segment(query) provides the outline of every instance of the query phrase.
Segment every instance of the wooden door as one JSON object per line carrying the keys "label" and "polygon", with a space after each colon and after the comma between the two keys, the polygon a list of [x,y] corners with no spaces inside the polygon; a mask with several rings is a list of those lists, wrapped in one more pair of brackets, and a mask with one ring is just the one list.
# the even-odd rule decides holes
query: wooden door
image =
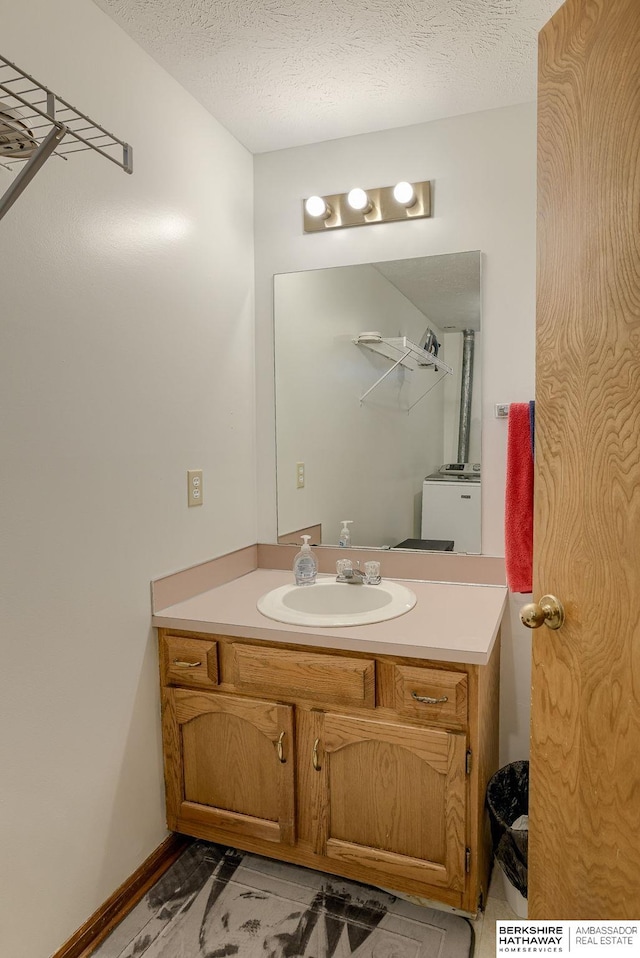
{"label": "wooden door", "polygon": [[[294,818],[294,770],[293,707],[271,702],[178,688],[164,690],[163,719],[168,825],[175,830],[188,832],[195,826],[222,830],[220,841],[242,836],[289,844],[295,841]],[[209,830],[206,836],[215,839],[215,834]]]}
{"label": "wooden door", "polygon": [[565,605],[566,623],[556,632],[544,627],[534,633],[533,648],[529,860],[529,917],[545,919],[637,919],[640,912],[640,7],[639,0],[568,0],[539,35],[538,260],[534,594],[554,593]]}
{"label": "wooden door", "polygon": [[378,872],[461,893],[465,883],[466,788],[465,764],[466,744],[465,735],[449,731],[395,724],[328,713],[318,713],[317,765],[321,775],[319,792],[320,812],[317,851],[338,863],[375,867]]}

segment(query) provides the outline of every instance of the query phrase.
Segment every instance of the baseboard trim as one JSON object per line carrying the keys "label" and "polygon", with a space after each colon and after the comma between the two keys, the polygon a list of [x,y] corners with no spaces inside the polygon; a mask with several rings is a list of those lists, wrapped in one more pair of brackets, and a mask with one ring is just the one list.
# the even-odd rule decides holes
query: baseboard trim
{"label": "baseboard trim", "polygon": [[193,840],[173,832],[58,950],[50,958],[87,958],[172,864]]}

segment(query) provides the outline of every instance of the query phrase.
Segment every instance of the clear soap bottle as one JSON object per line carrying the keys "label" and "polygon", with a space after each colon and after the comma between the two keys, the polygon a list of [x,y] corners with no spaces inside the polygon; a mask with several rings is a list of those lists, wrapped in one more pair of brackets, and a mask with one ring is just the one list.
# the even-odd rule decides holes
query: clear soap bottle
{"label": "clear soap bottle", "polygon": [[339,539],[339,547],[347,548],[351,546],[351,536],[350,532],[349,527],[353,522],[353,520],[341,520],[342,524],[342,528],[340,532]]}
{"label": "clear soap bottle", "polygon": [[293,565],[294,576],[296,585],[310,585],[315,583],[317,575],[318,564],[315,556],[309,544],[310,535],[302,535],[303,543],[301,549],[295,557]]}

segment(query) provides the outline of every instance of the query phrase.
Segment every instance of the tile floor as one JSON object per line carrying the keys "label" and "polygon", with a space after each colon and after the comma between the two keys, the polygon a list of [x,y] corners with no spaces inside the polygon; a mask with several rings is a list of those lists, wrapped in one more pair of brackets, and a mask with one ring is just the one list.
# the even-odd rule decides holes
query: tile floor
{"label": "tile floor", "polygon": [[496,921],[501,920],[518,918],[506,901],[504,885],[505,879],[499,867],[495,865],[493,871],[487,902],[484,914],[472,922],[475,934],[475,945],[474,958],[496,958]]}

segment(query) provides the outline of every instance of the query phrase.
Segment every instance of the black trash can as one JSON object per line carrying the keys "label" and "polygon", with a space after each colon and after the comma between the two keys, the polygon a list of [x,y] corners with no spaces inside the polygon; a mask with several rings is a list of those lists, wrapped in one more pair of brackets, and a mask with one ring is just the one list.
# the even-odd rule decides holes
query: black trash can
{"label": "black trash can", "polygon": [[515,828],[511,826],[528,813],[529,781],[529,761],[517,761],[509,764],[498,770],[489,781],[487,788],[487,803],[489,811],[494,854],[510,882],[525,899],[527,897],[528,851],[528,828]]}

